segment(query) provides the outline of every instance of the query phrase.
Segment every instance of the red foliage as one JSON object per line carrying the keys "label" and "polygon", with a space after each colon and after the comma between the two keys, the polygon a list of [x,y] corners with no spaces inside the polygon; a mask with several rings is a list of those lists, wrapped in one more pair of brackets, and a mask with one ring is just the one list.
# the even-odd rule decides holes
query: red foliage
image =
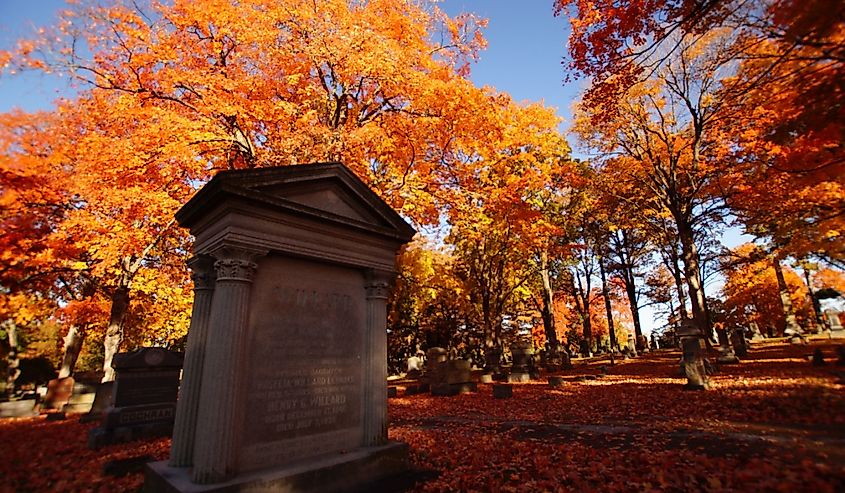
{"label": "red foliage", "polygon": [[[607,360],[578,365],[564,376],[568,383],[554,391],[542,383],[516,384],[513,399],[494,400],[489,386],[481,385],[478,392],[450,398],[419,395],[390,399],[390,438],[410,443],[413,466],[438,471],[439,477],[417,485],[415,491],[805,491],[824,492],[845,491],[845,401],[842,397],[842,385],[835,383],[834,366],[813,367],[806,358],[818,346],[829,360],[834,355],[832,345],[809,346],[754,345],[750,357],[738,365],[724,366],[712,379],[710,392],[682,391],[677,352],[660,352],[608,366],[608,375],[594,380],[575,381],[575,375],[596,375]],[[122,477],[103,476],[102,469],[105,462],[148,454],[160,460],[168,455],[168,438],[108,447],[93,452],[86,448],[86,434],[93,425],[80,425],[75,418],[53,423],[42,418],[0,420],[0,491],[137,491],[143,481],[140,472]]]}

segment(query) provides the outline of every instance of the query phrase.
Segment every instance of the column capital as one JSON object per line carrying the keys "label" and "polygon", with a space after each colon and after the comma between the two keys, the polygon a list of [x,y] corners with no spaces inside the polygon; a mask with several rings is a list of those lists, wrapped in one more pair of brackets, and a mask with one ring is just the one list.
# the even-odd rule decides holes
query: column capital
{"label": "column capital", "polygon": [[216,260],[214,263],[217,281],[232,281],[253,282],[257,268],[256,259],[267,254],[268,250],[259,250],[224,246],[210,253]]}
{"label": "column capital", "polygon": [[191,277],[194,283],[194,291],[209,290],[213,290],[216,279],[216,273],[214,265],[215,259],[206,255],[195,255],[187,261],[188,266],[191,270]]}
{"label": "column capital", "polygon": [[365,279],[366,299],[382,299],[386,300],[389,296],[391,284],[396,273],[388,271],[373,269],[367,269]]}

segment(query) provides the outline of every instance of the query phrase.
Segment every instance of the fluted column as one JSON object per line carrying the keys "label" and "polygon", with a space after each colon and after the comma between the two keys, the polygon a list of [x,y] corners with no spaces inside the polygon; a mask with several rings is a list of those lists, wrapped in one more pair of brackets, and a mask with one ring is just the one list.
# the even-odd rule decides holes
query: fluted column
{"label": "fluted column", "polygon": [[363,388],[364,446],[372,446],[384,444],[387,440],[387,342],[386,335],[387,313],[387,301],[392,273],[371,270],[367,272],[366,285],[366,323],[364,341],[364,383]]}
{"label": "fluted column", "polygon": [[250,292],[257,266],[254,260],[260,253],[237,249],[225,248],[214,253],[217,278],[209,325],[203,374],[204,385],[201,391],[197,428],[207,431],[195,438],[192,481],[201,484],[221,482],[236,474],[238,443],[237,431],[241,428],[241,414],[240,373],[244,367],[244,355],[249,309]]}
{"label": "fluted column", "polygon": [[195,256],[188,261],[194,283],[194,299],[185,357],[177,407],[171,448],[170,465],[177,467],[187,467],[192,465],[195,430],[206,347],[208,323],[214,290],[216,275],[214,268],[214,259],[207,256]]}

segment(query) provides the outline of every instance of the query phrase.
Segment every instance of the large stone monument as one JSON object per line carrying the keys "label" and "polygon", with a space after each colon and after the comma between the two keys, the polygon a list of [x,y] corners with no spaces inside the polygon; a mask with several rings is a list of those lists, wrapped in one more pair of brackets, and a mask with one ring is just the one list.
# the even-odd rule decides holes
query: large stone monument
{"label": "large stone monument", "polygon": [[407,466],[407,445],[387,440],[387,386],[386,303],[397,251],[416,232],[347,168],[335,163],[220,172],[177,213],[177,220],[195,236],[194,256],[189,262],[195,280],[195,296],[170,460],[149,465],[144,488],[149,491],[350,491],[360,485],[403,471]]}

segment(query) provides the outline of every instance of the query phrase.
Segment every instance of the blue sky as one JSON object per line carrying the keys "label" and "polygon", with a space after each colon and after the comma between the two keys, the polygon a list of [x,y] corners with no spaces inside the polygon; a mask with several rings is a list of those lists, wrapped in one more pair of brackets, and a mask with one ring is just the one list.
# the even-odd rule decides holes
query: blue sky
{"label": "blue sky", "polygon": [[[516,100],[544,101],[547,105],[557,107],[559,116],[568,117],[571,103],[577,96],[577,84],[563,85],[565,72],[561,62],[564,56],[568,25],[565,19],[552,16],[552,0],[513,1],[509,0],[446,0],[439,5],[450,16],[467,10],[489,19],[488,28],[485,32],[490,47],[482,53],[480,62],[472,68],[472,79],[478,85],[490,85],[501,91],[510,93]],[[0,0],[0,49],[13,47],[16,39],[23,35],[31,34],[40,26],[52,24],[57,14],[67,4],[62,0]],[[7,111],[14,106],[29,110],[49,108],[55,99],[68,88],[67,81],[33,74],[21,77],[0,77],[0,111]]]}

